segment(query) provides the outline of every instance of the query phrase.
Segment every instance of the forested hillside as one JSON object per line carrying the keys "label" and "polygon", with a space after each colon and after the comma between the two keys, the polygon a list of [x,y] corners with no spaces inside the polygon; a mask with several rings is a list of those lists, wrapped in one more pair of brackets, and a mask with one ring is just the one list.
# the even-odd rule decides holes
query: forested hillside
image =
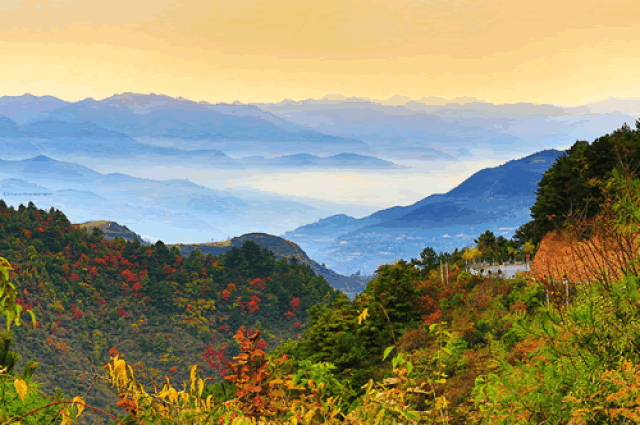
{"label": "forested hillside", "polygon": [[[339,296],[322,277],[315,276],[308,266],[285,260],[276,261],[272,253],[250,242],[217,257],[194,251],[185,259],[175,247],[170,250],[160,241],[152,246],[142,246],[139,241],[127,242],[120,238],[110,243],[97,229],[91,234],[71,224],[62,212],[38,210],[32,203],[15,211],[0,200],[0,257],[6,258],[13,268],[8,279],[20,289],[16,302],[26,310],[32,310],[38,318],[36,330],[21,325],[14,328],[13,349],[39,363],[38,374],[43,377],[41,389],[51,395],[56,388],[68,393],[86,392],[92,384],[88,374],[95,370],[102,374],[104,365],[114,353],[121,353],[126,359],[135,359],[134,367],[147,385],[164,381],[163,376],[168,375],[180,382],[188,376],[188,367],[199,363],[204,374],[219,381],[226,370],[221,366],[239,352],[232,336],[242,326],[261,329],[264,337],[259,347],[269,350],[288,338],[299,339],[308,320],[307,309],[319,303],[331,304]],[[115,403],[118,399],[104,384],[98,383],[88,392],[87,401],[102,408]],[[87,374],[84,381],[75,378]]]}

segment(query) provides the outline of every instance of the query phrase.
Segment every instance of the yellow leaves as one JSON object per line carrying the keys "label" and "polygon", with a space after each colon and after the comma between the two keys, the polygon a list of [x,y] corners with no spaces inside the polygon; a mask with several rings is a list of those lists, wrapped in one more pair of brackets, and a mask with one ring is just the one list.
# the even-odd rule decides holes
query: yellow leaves
{"label": "yellow leaves", "polygon": [[61,412],[62,416],[62,420],[61,425],[70,425],[72,424],[69,419],[68,413],[65,409]]}
{"label": "yellow leaves", "polygon": [[198,396],[201,397],[204,387],[204,383],[202,379],[198,379]]}
{"label": "yellow leaves", "polygon": [[[369,316],[368,313],[368,308],[365,308],[363,312],[359,315],[358,320],[358,325],[360,325],[362,321],[363,320],[364,320]],[[359,311],[358,311],[359,313],[361,312]]]}
{"label": "yellow leaves", "polygon": [[170,388],[165,395],[162,394],[160,395],[163,399],[167,394],[169,398],[169,400],[172,404],[178,400],[178,393],[174,388]]}
{"label": "yellow leaves", "polygon": [[83,411],[86,405],[86,404],[82,398],[77,396],[73,398],[73,402],[76,406],[78,410],[77,416],[75,417],[79,417]]}
{"label": "yellow leaves", "polygon": [[14,387],[16,390],[22,401],[24,401],[24,398],[27,393],[28,389],[28,387],[25,381],[20,379],[15,379],[14,382]]}
{"label": "yellow leaves", "polygon": [[444,396],[440,397],[437,397],[436,399],[436,403],[435,408],[438,410],[446,409],[449,403]]}
{"label": "yellow leaves", "polygon": [[206,403],[206,407],[209,411],[211,408],[211,400],[213,396],[212,395],[208,395],[210,396],[207,396]]}
{"label": "yellow leaves", "polygon": [[191,367],[190,374],[191,388],[191,392],[194,392],[195,390],[195,384],[196,376],[197,364],[196,364]]}
{"label": "yellow leaves", "polygon": [[305,416],[305,420],[307,424],[309,424],[314,416],[316,412],[316,408],[312,408]]}
{"label": "yellow leaves", "polygon": [[[112,382],[116,385],[118,389],[127,385],[128,381],[126,370],[126,362],[118,357],[120,355],[116,355],[113,359],[113,367],[110,363],[108,365]],[[130,365],[129,368],[133,378],[133,371]]]}

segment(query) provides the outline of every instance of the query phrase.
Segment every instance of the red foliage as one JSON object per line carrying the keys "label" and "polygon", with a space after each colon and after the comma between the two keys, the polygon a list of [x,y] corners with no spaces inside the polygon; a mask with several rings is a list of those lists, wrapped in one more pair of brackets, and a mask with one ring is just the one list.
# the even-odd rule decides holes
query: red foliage
{"label": "red foliage", "polygon": [[78,310],[74,314],[75,318],[78,319],[83,316],[83,312]]}
{"label": "red foliage", "polygon": [[294,326],[297,330],[298,329],[301,327],[301,323],[299,321],[295,323]]}
{"label": "red foliage", "polygon": [[437,309],[439,308],[438,304],[434,299],[427,295],[425,295],[421,297],[420,304],[420,310],[423,312],[432,312]]}
{"label": "red foliage", "polygon": [[249,314],[253,314],[254,312],[259,310],[259,304],[262,300],[260,298],[254,295],[253,295],[251,300],[247,305]]}
{"label": "red foliage", "polygon": [[168,265],[165,265],[163,269],[163,272],[167,274],[172,274],[176,272],[177,270]]}
{"label": "red foliage", "polygon": [[527,307],[525,304],[520,301],[517,302],[511,306],[510,305],[510,310],[513,311],[526,311]]}
{"label": "red foliage", "polygon": [[290,311],[285,314],[290,320],[293,316],[293,313]]}
{"label": "red foliage", "polygon": [[299,297],[295,297],[291,300],[290,305],[293,309],[293,312],[295,312],[298,310],[300,303],[300,299]]}
{"label": "red foliage", "polygon": [[[224,356],[224,352],[228,346],[225,343],[219,351],[215,351],[211,345],[208,345],[204,354],[204,360],[208,363],[210,367],[217,370],[222,368],[228,361]],[[199,348],[204,348],[204,345]]]}
{"label": "red foliage", "polygon": [[265,283],[262,279],[258,278],[257,278],[250,282],[250,284],[251,286],[257,289],[261,289],[261,290],[266,288],[266,284]]}
{"label": "red foliage", "polygon": [[122,277],[126,280],[127,283],[131,283],[139,281],[138,280],[138,276],[133,273],[129,270],[125,270],[121,272]]}
{"label": "red foliage", "polygon": [[222,297],[226,302],[230,296],[230,292],[226,289],[222,291]]}
{"label": "red foliage", "polygon": [[424,320],[423,324],[428,326],[435,323],[441,323],[442,321],[442,314],[441,310],[438,310],[430,315],[422,316],[423,321]]}

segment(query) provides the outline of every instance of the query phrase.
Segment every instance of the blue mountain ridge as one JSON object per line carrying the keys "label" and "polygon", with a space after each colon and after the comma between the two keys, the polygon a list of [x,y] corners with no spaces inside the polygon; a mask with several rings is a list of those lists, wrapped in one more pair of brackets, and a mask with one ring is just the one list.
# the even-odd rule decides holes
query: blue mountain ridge
{"label": "blue mountain ridge", "polygon": [[[181,98],[173,98],[163,95],[146,95],[131,93],[125,93],[97,101],[90,98],[74,103],[67,102],[63,105],[56,108],[47,108],[38,116],[26,121],[23,125],[28,126],[44,119],[52,119],[71,123],[84,124],[88,122],[110,131],[118,132],[130,137],[172,138],[190,140],[234,140],[276,142],[298,142],[303,140],[307,143],[338,144],[353,147],[367,148],[367,144],[355,139],[328,135],[288,122],[254,106],[214,105],[204,102],[196,102]],[[0,111],[11,118],[12,114],[0,106]],[[28,97],[23,103],[35,101],[33,97]]]}
{"label": "blue mountain ridge", "polygon": [[[220,139],[264,140],[272,145],[276,143],[304,142],[303,148],[331,144],[354,148],[368,148],[363,142],[323,134],[288,122],[254,106],[199,103],[157,95],[142,95],[126,94],[99,101],[89,99],[75,103],[55,103],[57,108],[41,108],[37,97],[27,96],[21,107],[32,104],[34,110],[43,112],[20,125],[9,116],[16,116],[4,107],[0,97],[0,111],[10,115],[0,117],[0,139],[4,146],[4,155],[14,155],[41,153],[58,156],[123,157],[130,161],[138,159],[167,161],[169,157],[182,162],[186,160],[209,166],[240,168],[246,166],[266,167],[381,168],[407,168],[371,156],[343,153],[326,158],[307,154],[287,155],[269,159],[258,157],[251,157],[238,161],[233,160],[206,140],[195,145],[207,149],[182,149],[155,143],[159,139],[211,140]],[[295,143],[285,150],[295,149]],[[251,134],[239,135],[248,130]]]}
{"label": "blue mountain ridge", "polygon": [[433,194],[411,205],[388,208],[359,219],[344,215],[335,215],[283,234],[282,236],[299,244],[310,255],[337,271],[360,269],[369,274],[392,257],[406,259],[417,258],[422,249],[429,246],[442,250],[465,247],[486,230],[494,230],[500,234],[512,235],[515,229],[530,220],[530,208],[535,204],[537,185],[544,173],[565,152],[552,149],[538,152],[520,159],[512,160],[499,166],[478,171],[459,185],[445,194]]}

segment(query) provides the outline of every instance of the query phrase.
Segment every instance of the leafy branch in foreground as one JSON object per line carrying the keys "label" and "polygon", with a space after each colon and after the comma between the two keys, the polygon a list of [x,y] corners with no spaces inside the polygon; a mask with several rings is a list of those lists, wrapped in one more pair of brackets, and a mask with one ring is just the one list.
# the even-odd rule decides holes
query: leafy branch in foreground
{"label": "leafy branch in foreground", "polygon": [[[69,408],[73,405],[77,410],[76,419],[86,408],[116,417],[98,408],[87,405],[81,397],[75,397],[71,400],[61,400],[62,396],[58,393],[54,397],[54,401],[48,402],[41,391],[37,390],[39,384],[30,380],[38,364],[28,360],[21,375],[17,376],[12,372],[20,356],[9,349],[13,335],[10,331],[10,325],[14,322],[19,326],[22,306],[15,303],[17,291],[13,283],[9,282],[7,270],[14,270],[5,258],[0,257],[0,310],[6,319],[7,331],[0,334],[0,391],[2,391],[2,409],[0,416],[3,425],[8,425],[13,423],[22,424],[32,424],[55,423],[59,418],[62,425],[72,423],[71,414]],[[36,328],[36,320],[35,315],[32,311],[28,310],[32,318],[34,329]],[[65,409],[64,405],[71,405]]]}

